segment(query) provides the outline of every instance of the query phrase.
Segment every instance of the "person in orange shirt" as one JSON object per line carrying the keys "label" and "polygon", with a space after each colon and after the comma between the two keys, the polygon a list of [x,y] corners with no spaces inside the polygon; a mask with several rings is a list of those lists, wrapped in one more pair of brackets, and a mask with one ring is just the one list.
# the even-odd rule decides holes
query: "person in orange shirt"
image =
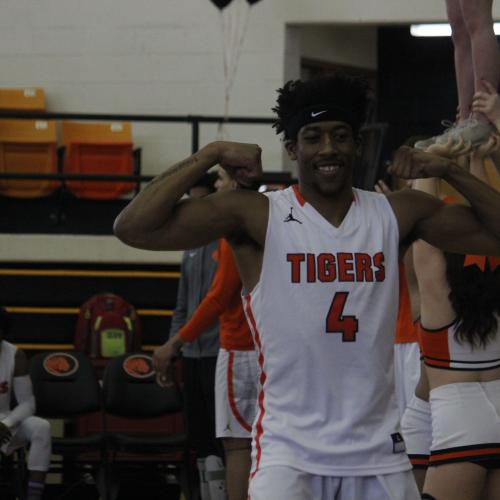
{"label": "person in orange shirt", "polygon": [[[215,391],[216,395],[216,436],[222,439],[226,461],[226,486],[229,500],[246,500],[248,493],[248,481],[251,463],[251,432],[257,401],[258,364],[252,336],[243,311],[241,296],[242,283],[229,244],[223,238],[219,243],[217,254],[217,269],[210,289],[189,321],[167,342],[156,350],[153,357],[160,385],[168,383],[169,366],[184,344],[196,340],[200,334],[219,320],[220,348],[217,361]],[[220,169],[215,186],[217,191],[235,190],[240,187],[224,170]],[[221,470],[216,464],[212,464],[208,458],[205,464],[207,478],[210,486],[210,478],[217,479],[217,474],[213,474],[214,469]],[[217,500],[222,496],[215,497],[218,484],[212,484],[210,488],[211,500]]]}

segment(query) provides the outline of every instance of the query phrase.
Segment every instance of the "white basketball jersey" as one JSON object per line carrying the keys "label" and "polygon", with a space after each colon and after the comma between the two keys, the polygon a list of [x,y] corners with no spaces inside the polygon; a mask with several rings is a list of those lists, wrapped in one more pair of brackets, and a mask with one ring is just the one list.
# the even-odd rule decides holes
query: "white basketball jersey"
{"label": "white basketball jersey", "polygon": [[12,385],[12,381],[14,376],[15,362],[15,358],[17,347],[4,340],[0,342],[1,347],[0,352],[0,421],[10,413],[10,409]]}
{"label": "white basketball jersey", "polygon": [[398,228],[395,216],[384,195],[354,189],[352,205],[338,229],[332,225],[302,198],[297,186],[269,194],[269,216],[260,281],[245,299],[245,309],[259,351],[260,387],[257,416],[254,423],[253,470],[270,465],[284,465],[317,475],[374,475],[411,469],[399,431],[399,416],[394,394],[393,363],[393,343],[398,302]]}

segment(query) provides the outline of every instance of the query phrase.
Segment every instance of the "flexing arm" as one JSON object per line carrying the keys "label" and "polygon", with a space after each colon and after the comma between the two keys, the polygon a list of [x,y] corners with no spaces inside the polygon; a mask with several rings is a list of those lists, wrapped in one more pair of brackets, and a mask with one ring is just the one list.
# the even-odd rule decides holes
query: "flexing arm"
{"label": "flexing arm", "polygon": [[416,178],[439,177],[445,180],[468,200],[471,206],[446,205],[441,201],[425,193],[413,191],[396,192],[388,196],[389,200],[398,220],[401,240],[414,241],[420,238],[443,250],[458,253],[466,253],[486,255],[500,255],[500,193],[456,165],[453,160],[403,147],[397,152],[391,170],[394,174],[404,178]]}
{"label": "flexing arm", "polygon": [[261,173],[261,151],[258,145],[215,141],[188,158],[172,167],[149,183],[119,215],[115,221],[114,230],[119,239],[130,246],[153,250],[172,250],[198,247],[224,236],[244,233],[257,241],[263,240],[264,236],[257,228],[262,224],[252,224],[253,219],[266,205],[265,197],[257,193],[244,190],[210,195],[203,198],[179,201],[185,192],[212,167],[218,163],[224,168],[241,184],[252,183]]}
{"label": "flexing arm", "polygon": [[10,429],[14,427],[21,422],[35,413],[35,400],[33,394],[31,381],[27,371],[27,362],[26,357],[23,351],[19,350],[16,353],[13,386],[14,394],[18,404],[6,417],[2,419],[2,423]]}

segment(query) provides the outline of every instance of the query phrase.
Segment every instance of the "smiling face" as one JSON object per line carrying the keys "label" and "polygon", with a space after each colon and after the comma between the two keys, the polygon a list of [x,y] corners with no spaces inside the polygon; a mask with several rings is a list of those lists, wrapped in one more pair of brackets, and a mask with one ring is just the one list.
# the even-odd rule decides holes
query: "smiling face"
{"label": "smiling face", "polygon": [[345,190],[350,190],[352,186],[352,175],[354,163],[358,150],[358,146],[353,135],[351,126],[344,122],[338,121],[326,121],[308,124],[301,128],[297,136],[297,140],[287,144],[287,150],[291,159],[297,161],[299,169],[299,178],[301,190],[313,191],[326,195],[333,195]]}

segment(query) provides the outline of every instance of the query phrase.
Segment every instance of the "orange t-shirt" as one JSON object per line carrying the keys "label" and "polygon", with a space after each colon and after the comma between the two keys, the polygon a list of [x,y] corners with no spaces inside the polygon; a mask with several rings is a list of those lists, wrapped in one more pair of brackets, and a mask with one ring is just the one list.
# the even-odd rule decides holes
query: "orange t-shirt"
{"label": "orange t-shirt", "polygon": [[412,319],[412,314],[411,305],[404,264],[400,261],[399,266],[399,306],[396,327],[395,344],[417,342],[418,340],[417,330]]}
{"label": "orange t-shirt", "polygon": [[229,350],[249,351],[254,349],[253,339],[245,317],[242,305],[241,293],[242,283],[230,248],[226,240],[220,239],[217,255],[218,266],[210,289],[190,319],[179,331],[179,335],[185,342],[192,342],[219,319],[220,347]]}

